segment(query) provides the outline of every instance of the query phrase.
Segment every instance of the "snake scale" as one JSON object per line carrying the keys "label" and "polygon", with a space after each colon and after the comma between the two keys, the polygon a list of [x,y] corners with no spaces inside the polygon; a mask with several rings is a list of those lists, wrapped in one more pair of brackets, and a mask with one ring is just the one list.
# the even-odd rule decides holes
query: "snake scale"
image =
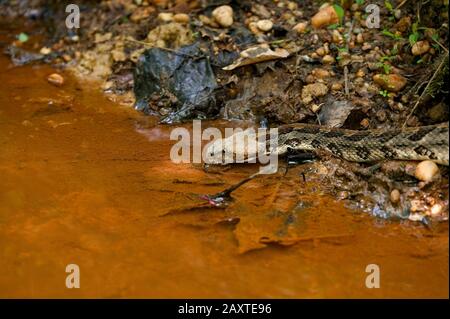
{"label": "snake scale", "polygon": [[[321,150],[348,161],[357,162],[375,162],[385,160],[431,160],[439,164],[449,165],[449,127],[448,122],[442,124],[401,129],[351,130],[304,124],[291,124],[278,127],[277,146],[269,152],[280,156],[292,151],[304,151],[317,152]],[[239,148],[233,146],[236,141],[236,135],[246,131],[210,143],[205,152],[211,156],[209,164],[223,164],[225,156],[236,156]],[[249,154],[254,154],[258,152],[244,147],[246,159],[250,158]],[[258,148],[264,147],[267,155],[269,141],[262,146],[258,143]],[[257,138],[257,132],[252,134]]]}

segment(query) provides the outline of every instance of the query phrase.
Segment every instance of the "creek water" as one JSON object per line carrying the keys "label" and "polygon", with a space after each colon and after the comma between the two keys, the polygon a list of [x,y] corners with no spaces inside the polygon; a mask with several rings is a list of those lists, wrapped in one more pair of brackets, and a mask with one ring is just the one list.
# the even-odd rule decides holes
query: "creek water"
{"label": "creek water", "polygon": [[[110,100],[101,92],[98,85],[78,80],[63,71],[66,82],[61,88],[47,83],[46,77],[56,71],[47,65],[14,67],[6,56],[1,55],[0,63],[0,297],[28,298],[49,297],[223,298],[240,297],[256,298],[431,297],[448,298],[448,225],[444,223],[432,230],[411,222],[381,220],[367,214],[349,210],[342,203],[309,187],[299,192],[300,179],[295,169],[286,176],[265,177],[249,182],[234,193],[234,202],[226,209],[205,208],[198,195],[218,192],[254,172],[257,168],[245,165],[236,166],[226,171],[206,172],[196,165],[171,163],[169,152],[174,142],[168,138],[172,127],[158,125],[156,120]],[[80,289],[67,289],[65,285],[67,264],[77,264],[80,268]],[[365,284],[368,264],[377,264],[380,269],[380,289],[368,289]],[[217,121],[206,124],[223,127],[225,123]]]}

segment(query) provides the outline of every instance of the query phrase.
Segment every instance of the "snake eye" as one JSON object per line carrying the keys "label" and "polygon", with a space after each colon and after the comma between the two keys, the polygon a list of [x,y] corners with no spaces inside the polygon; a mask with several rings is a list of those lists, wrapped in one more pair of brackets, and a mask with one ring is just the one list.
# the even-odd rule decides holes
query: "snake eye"
{"label": "snake eye", "polygon": [[227,153],[226,152],[223,148],[222,153],[223,154]]}

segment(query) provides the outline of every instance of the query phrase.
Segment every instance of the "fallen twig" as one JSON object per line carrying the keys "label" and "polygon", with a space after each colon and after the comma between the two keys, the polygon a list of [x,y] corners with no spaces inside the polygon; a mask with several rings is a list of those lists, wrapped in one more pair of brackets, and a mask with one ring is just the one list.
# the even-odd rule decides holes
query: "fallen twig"
{"label": "fallen twig", "polygon": [[235,184],[226,189],[225,190],[215,194],[209,195],[205,195],[201,196],[201,198],[206,200],[211,204],[214,206],[219,206],[223,204],[226,200],[231,198],[231,193],[244,184],[248,182],[256,177],[262,173],[258,172],[249,176]]}

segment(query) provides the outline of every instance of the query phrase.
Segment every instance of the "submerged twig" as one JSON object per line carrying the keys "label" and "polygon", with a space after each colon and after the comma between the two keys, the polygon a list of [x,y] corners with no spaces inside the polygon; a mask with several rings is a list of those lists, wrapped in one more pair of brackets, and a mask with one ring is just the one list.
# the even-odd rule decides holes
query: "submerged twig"
{"label": "submerged twig", "polygon": [[215,206],[221,205],[224,201],[231,198],[231,193],[244,184],[248,182],[256,177],[262,173],[258,172],[249,176],[235,184],[224,190],[218,193],[210,195],[203,195],[201,198],[206,200]]}

